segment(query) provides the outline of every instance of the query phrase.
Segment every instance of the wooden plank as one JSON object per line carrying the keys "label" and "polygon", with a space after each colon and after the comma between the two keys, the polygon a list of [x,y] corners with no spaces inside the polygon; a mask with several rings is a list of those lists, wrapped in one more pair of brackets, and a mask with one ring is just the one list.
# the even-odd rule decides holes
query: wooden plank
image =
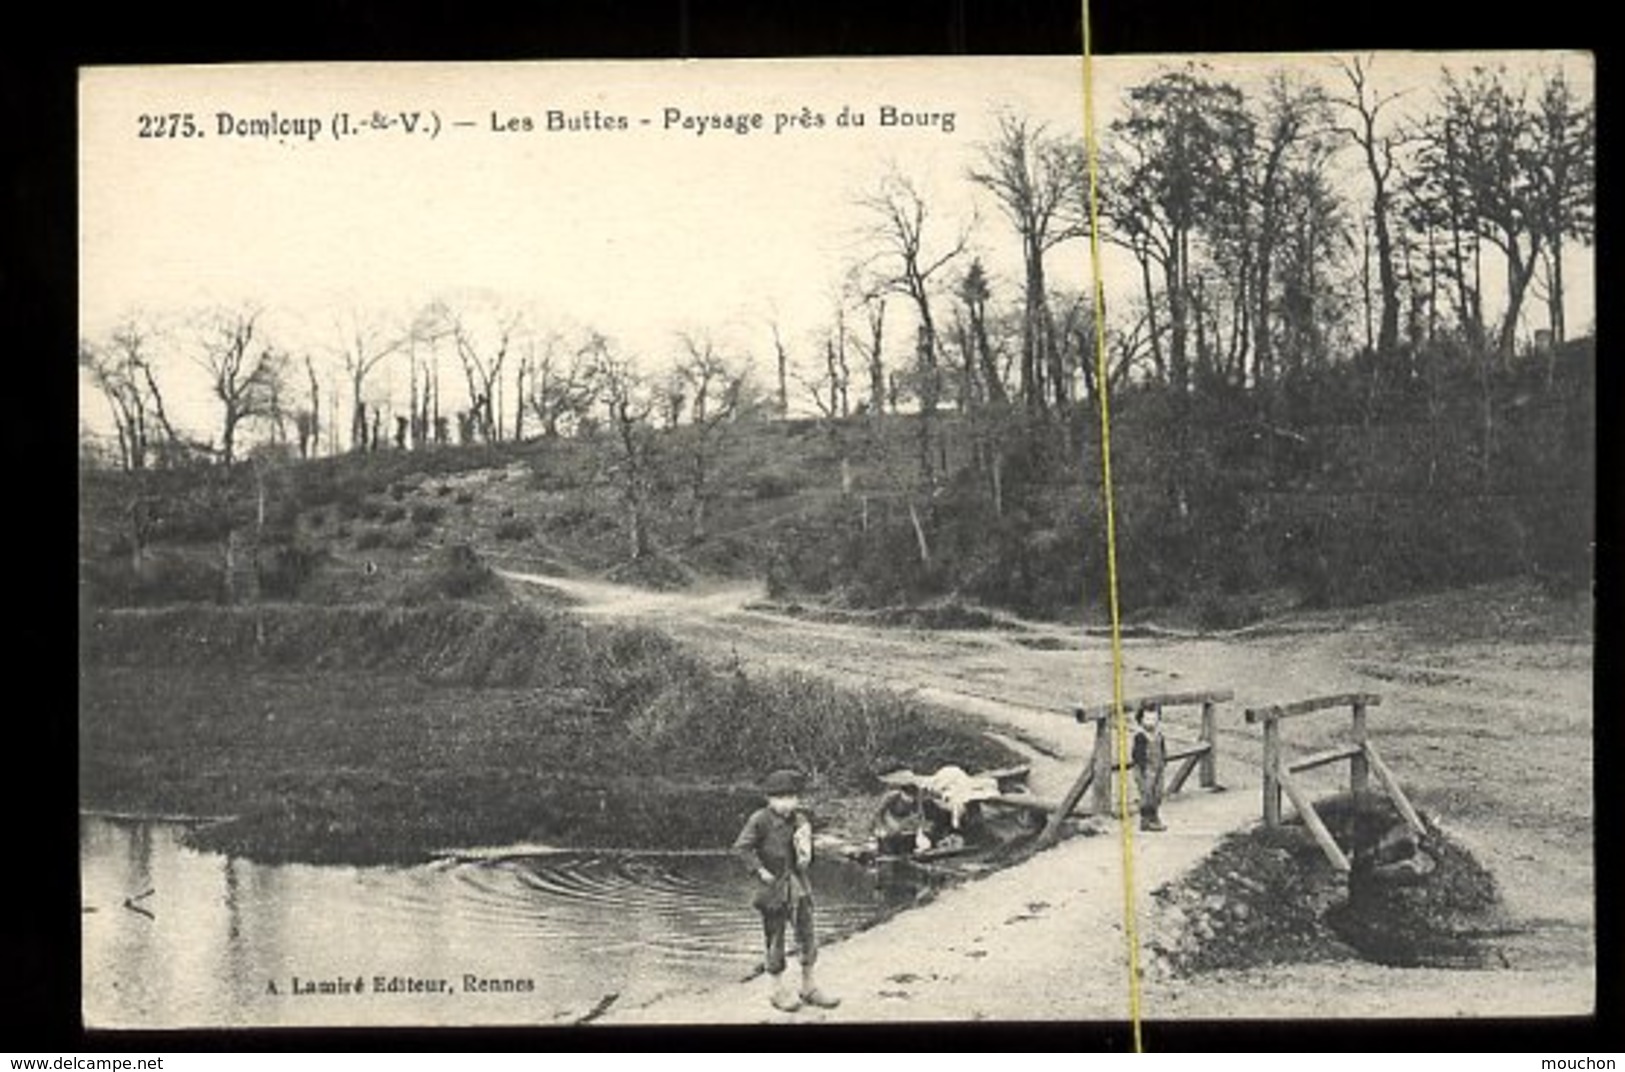
{"label": "wooden plank", "polygon": [[1349,745],[1314,753],[1289,763],[1286,768],[1290,773],[1296,773],[1333,763],[1350,759],[1361,754],[1360,745]]}
{"label": "wooden plank", "polygon": [[[1134,711],[1143,706],[1158,706],[1162,707],[1213,704],[1231,701],[1233,695],[1232,690],[1213,690],[1208,691],[1150,694],[1122,699],[1125,716],[1131,720]],[[1114,717],[1116,713],[1116,702],[1074,706],[1074,716],[1078,721],[1083,722],[1105,717]]]}
{"label": "wooden plank", "polygon": [[1382,759],[1371,742],[1367,740],[1363,747],[1371,768],[1377,775],[1406,822],[1419,837],[1425,837],[1427,833],[1426,829],[1419,816],[1404,793],[1393,773]]}
{"label": "wooden plank", "polygon": [[[980,803],[1001,805],[1043,813],[1047,815],[1056,812],[1062,806],[1056,802],[1022,793],[1016,794],[1007,793],[981,799]],[[1065,814],[1071,814],[1070,810]]]}
{"label": "wooden plank", "polygon": [[[1210,751],[1207,747],[1182,754],[1184,762],[1168,784],[1167,793],[1171,795],[1180,791],[1186,781],[1201,759]],[[1174,757],[1170,756],[1168,761],[1173,762]]]}
{"label": "wooden plank", "polygon": [[1339,870],[1346,873],[1351,870],[1350,863],[1325,826],[1307,797],[1289,773],[1282,771],[1279,778],[1280,783],[1329,861]]}
{"label": "wooden plank", "polygon": [[1278,719],[1298,716],[1339,707],[1350,707],[1358,703],[1367,707],[1380,705],[1381,699],[1377,694],[1355,693],[1315,698],[1282,705],[1246,709],[1244,713],[1245,720],[1249,725],[1272,717]]}
{"label": "wooden plank", "polygon": [[1183,746],[1168,752],[1165,758],[1169,763],[1193,757],[1200,757],[1208,753],[1212,749],[1209,744],[1199,742],[1189,745]]}
{"label": "wooden plank", "polygon": [[1076,807],[1095,778],[1095,766],[1091,764],[1086,766],[1065,796],[1059,806],[1050,811],[1050,816],[1036,842],[1040,848],[1053,844],[1059,837],[1060,829],[1065,819]]}

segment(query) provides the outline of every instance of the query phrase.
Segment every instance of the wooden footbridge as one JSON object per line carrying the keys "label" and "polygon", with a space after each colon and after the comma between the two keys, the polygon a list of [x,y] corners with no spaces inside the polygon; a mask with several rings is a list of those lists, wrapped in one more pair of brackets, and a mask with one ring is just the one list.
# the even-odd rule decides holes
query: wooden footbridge
{"label": "wooden footbridge", "polygon": [[[1281,825],[1283,793],[1291,802],[1328,860],[1341,872],[1349,872],[1351,864],[1322,821],[1300,775],[1312,769],[1344,762],[1349,763],[1349,789],[1356,802],[1370,792],[1373,773],[1407,825],[1420,837],[1426,837],[1426,828],[1392,771],[1368,737],[1367,711],[1381,704],[1381,697],[1370,693],[1350,693],[1244,710],[1246,724],[1262,724],[1263,822],[1268,828]],[[1089,814],[1106,817],[1113,813],[1113,776],[1124,777],[1129,769],[1121,762],[1117,744],[1118,704],[1109,703],[1074,707],[1071,712],[1077,723],[1094,723],[1094,740],[1090,758],[1061,802],[1055,804],[1021,793],[1003,793],[995,802],[1030,809],[1047,816],[1037,843],[1041,848],[1057,841],[1066,822],[1093,790]],[[1140,711],[1155,708],[1164,712],[1163,727],[1178,729],[1178,721],[1168,718],[1169,709],[1194,709],[1199,712],[1194,734],[1169,733],[1169,797],[1181,792],[1193,771],[1201,788],[1222,790],[1218,775],[1219,749],[1217,732],[1220,706],[1234,699],[1231,690],[1153,694],[1123,699],[1121,709],[1125,723]],[[1290,719],[1347,708],[1351,714],[1350,729],[1346,743],[1292,759],[1284,750],[1283,725]]]}

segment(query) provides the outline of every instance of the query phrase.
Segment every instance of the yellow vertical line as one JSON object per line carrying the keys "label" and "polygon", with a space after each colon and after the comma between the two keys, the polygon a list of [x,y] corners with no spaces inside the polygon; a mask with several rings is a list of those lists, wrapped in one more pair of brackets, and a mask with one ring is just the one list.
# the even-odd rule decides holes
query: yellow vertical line
{"label": "yellow vertical line", "polygon": [[1109,385],[1105,343],[1104,295],[1100,254],[1098,190],[1098,134],[1095,121],[1092,70],[1092,41],[1089,0],[1081,0],[1082,10],[1084,119],[1088,186],[1089,239],[1092,274],[1096,376],[1099,405],[1102,490],[1105,510],[1113,699],[1116,731],[1118,804],[1123,869],[1124,927],[1127,950],[1130,1017],[1135,1052],[1143,1052],[1140,1001],[1140,980],[1133,859],[1133,824],[1129,816],[1128,769],[1129,750],[1127,720],[1123,704],[1123,666],[1116,558],[1115,512],[1111,466]]}

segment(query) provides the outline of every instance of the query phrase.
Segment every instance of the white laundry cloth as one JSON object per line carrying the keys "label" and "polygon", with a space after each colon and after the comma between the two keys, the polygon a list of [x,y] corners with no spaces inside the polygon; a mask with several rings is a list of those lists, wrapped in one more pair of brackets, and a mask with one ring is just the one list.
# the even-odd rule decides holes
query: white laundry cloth
{"label": "white laundry cloth", "polygon": [[971,775],[956,765],[950,765],[941,768],[922,782],[922,788],[938,800],[950,812],[953,828],[959,829],[966,808],[970,803],[998,796],[999,790],[996,778]]}

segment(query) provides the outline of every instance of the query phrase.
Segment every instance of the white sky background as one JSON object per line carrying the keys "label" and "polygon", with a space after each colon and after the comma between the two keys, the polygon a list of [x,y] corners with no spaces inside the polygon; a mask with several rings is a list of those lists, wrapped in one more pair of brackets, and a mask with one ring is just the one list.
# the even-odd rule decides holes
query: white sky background
{"label": "white sky background", "polygon": [[[1020,294],[1019,247],[995,205],[964,178],[1002,107],[1079,135],[1084,125],[1079,57],[455,65],[355,65],[94,69],[81,74],[81,334],[95,339],[132,311],[170,322],[173,332],[154,347],[173,420],[199,434],[217,431],[217,407],[187,356],[197,348],[183,318],[215,303],[264,305],[266,338],[279,349],[332,362],[337,318],[351,309],[399,326],[437,296],[466,303],[492,297],[522,309],[536,330],[595,328],[653,367],[671,361],[678,330],[709,331],[727,353],[753,355],[766,383],[773,356],[769,319],[776,315],[793,357],[811,371],[821,360],[822,335],[833,321],[833,293],[845,269],[865,254],[865,213],[853,205],[893,164],[918,184],[932,213],[926,241],[946,241],[977,211],[974,247],[988,265],[1001,306]],[[1410,90],[1394,110],[1432,104],[1441,64],[1504,63],[1515,74],[1563,65],[1583,98],[1592,93],[1588,58],[1571,54],[1379,55],[1370,70],[1378,91]],[[1289,65],[1342,89],[1333,56],[1206,57],[1215,75],[1254,91],[1270,70]],[[1180,58],[1099,57],[1095,67],[1097,121],[1103,129],[1117,113],[1122,93]],[[328,133],[335,110],[363,116],[373,111],[440,113],[439,137],[376,132],[338,143]],[[262,118],[274,110],[284,116],[319,116],[325,129],[314,143],[219,136],[216,112]],[[763,112],[766,129],[745,135],[660,129],[666,106],[691,114]],[[1595,307],[1589,250],[1565,262],[1571,332],[1587,330]],[[546,109],[630,116],[629,131],[548,133],[540,129]],[[190,111],[207,136],[195,140],[137,139],[139,115]],[[1079,240],[1050,254],[1052,286],[1082,287],[1088,276],[1088,245]],[[909,113],[954,113],[954,131],[876,126],[885,103]],[[405,406],[405,363],[385,362],[368,392]],[[912,347],[913,316],[899,298],[888,307],[887,332],[897,355]],[[825,115],[824,129],[773,134],[773,114],[807,108]],[[460,370],[448,348],[442,360],[443,413],[463,406]],[[1108,252],[1107,298],[1133,293],[1120,253]],[[110,431],[103,400],[82,389],[82,418],[94,429]],[[491,113],[533,118],[532,133],[492,133]],[[1352,154],[1339,158],[1352,195],[1363,200],[1369,187]],[[862,129],[833,126],[843,104],[867,116]],[[1489,316],[1504,302],[1498,275],[1485,278]],[[474,129],[452,129],[452,119],[474,120]]]}

